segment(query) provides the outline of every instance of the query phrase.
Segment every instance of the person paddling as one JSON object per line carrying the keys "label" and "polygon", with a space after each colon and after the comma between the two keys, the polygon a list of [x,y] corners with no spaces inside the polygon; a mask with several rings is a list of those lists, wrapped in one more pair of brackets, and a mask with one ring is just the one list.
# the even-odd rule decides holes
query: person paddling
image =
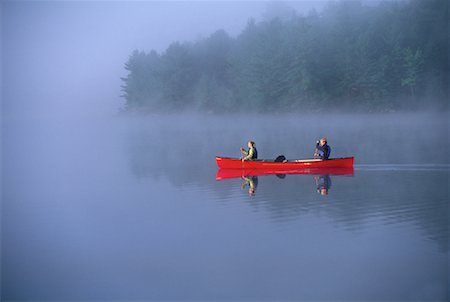
{"label": "person paddling", "polygon": [[255,146],[255,142],[251,141],[248,141],[248,146],[249,150],[248,151],[242,148],[240,148],[241,151],[243,155],[242,160],[242,161],[249,160],[255,160],[258,158],[258,154]]}
{"label": "person paddling", "polygon": [[314,158],[319,158],[323,160],[328,160],[331,152],[331,149],[329,145],[327,143],[327,139],[324,137],[320,139],[320,141],[317,141],[316,146],[315,152],[314,154]]}

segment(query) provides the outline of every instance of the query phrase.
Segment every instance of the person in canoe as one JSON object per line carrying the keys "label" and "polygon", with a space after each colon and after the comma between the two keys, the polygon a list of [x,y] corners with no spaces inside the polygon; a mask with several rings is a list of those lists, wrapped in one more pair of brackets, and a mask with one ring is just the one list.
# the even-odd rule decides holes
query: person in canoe
{"label": "person in canoe", "polygon": [[248,141],[248,146],[249,150],[248,151],[243,148],[240,148],[242,155],[243,153],[242,161],[249,160],[255,160],[259,157],[258,156],[257,150],[255,146],[255,142],[251,141]]}
{"label": "person in canoe", "polygon": [[314,155],[314,158],[318,158],[324,160],[330,159],[329,158],[331,152],[331,149],[329,145],[327,144],[327,140],[324,136],[323,138],[316,142],[316,147]]}

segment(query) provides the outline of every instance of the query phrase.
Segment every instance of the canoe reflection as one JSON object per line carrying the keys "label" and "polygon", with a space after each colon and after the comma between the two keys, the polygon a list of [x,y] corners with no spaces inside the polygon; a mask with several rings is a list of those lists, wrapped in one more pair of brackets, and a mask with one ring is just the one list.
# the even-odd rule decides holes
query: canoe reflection
{"label": "canoe reflection", "polygon": [[332,169],[308,169],[284,171],[273,170],[255,169],[250,170],[242,169],[219,169],[216,176],[216,180],[222,180],[236,178],[242,178],[242,183],[241,188],[244,189],[248,186],[248,192],[250,196],[255,195],[258,184],[258,176],[263,175],[276,175],[279,179],[284,179],[287,174],[295,175],[299,174],[308,175],[314,175],[315,183],[317,187],[317,192],[321,195],[327,195],[332,184],[330,175],[348,175],[353,176],[354,172],[353,168],[336,168]]}
{"label": "canoe reflection", "polygon": [[216,180],[222,180],[226,179],[247,177],[251,176],[270,175],[274,174],[281,178],[288,174],[294,174],[325,175],[354,175],[354,168],[323,168],[321,169],[310,169],[288,170],[260,169],[219,169],[216,175]]}

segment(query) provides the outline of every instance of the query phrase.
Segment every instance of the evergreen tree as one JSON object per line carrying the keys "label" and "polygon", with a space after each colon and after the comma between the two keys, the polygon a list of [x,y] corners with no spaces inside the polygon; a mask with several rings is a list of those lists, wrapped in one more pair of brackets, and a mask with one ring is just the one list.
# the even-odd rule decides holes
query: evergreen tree
{"label": "evergreen tree", "polygon": [[447,106],[448,98],[449,49],[448,0],[411,0],[382,2],[375,6],[366,6],[360,1],[346,1],[330,2],[320,13],[313,11],[306,15],[298,15],[286,6],[275,4],[260,23],[250,20],[240,35],[232,39],[224,30],[218,30],[210,36],[192,43],[172,43],[164,53],[134,51],[125,65],[128,75],[123,80],[123,90],[128,110],[147,110],[160,112],[184,109],[192,109],[221,112],[245,111],[260,112],[303,110],[323,110],[347,108],[370,111],[381,111],[428,105],[430,97],[436,98],[441,106]]}

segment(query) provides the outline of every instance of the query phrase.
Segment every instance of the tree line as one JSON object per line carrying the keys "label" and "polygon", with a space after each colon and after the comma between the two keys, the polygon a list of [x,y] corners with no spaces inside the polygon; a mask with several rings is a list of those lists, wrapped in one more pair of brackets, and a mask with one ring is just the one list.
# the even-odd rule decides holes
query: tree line
{"label": "tree line", "polygon": [[126,110],[158,112],[168,112],[178,110],[202,110],[212,112],[259,112],[322,111],[332,109],[371,111],[385,111],[420,108],[431,105],[445,108],[448,102],[449,42],[448,0],[412,0],[382,2],[375,6],[367,6],[359,1],[346,1],[330,2],[321,12],[311,11],[305,15],[293,13],[278,15],[259,22],[250,19],[244,30],[235,38],[231,37],[223,30],[218,30],[209,37],[193,42],[173,42],[162,54],[155,51],[146,52],[135,50],[125,65],[128,75],[122,79]]}

